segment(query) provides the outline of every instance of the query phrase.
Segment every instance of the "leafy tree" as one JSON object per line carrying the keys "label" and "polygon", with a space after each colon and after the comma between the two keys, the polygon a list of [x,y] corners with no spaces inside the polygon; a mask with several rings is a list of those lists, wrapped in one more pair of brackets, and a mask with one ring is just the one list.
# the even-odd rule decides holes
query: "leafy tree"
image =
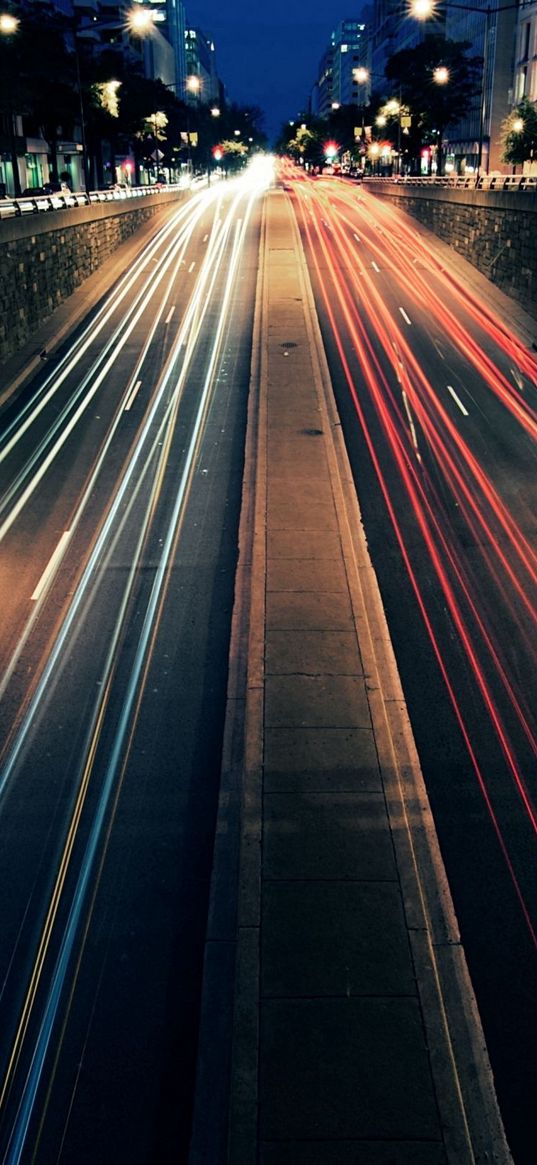
{"label": "leafy tree", "polygon": [[530,161],[537,159],[537,102],[532,102],[525,96],[502,125],[502,139],[503,147],[502,160],[515,166]]}
{"label": "leafy tree", "polygon": [[[387,62],[385,72],[387,80],[392,82],[403,104],[408,106],[411,112],[413,133],[415,146],[438,140],[438,173],[442,172],[441,146],[444,133],[448,126],[455,124],[465,116],[479,88],[482,64],[482,58],[466,56],[470,43],[453,41],[438,34],[428,35],[417,47],[402,50],[392,55]],[[435,80],[435,72],[440,69],[446,70],[447,80],[443,84]]]}

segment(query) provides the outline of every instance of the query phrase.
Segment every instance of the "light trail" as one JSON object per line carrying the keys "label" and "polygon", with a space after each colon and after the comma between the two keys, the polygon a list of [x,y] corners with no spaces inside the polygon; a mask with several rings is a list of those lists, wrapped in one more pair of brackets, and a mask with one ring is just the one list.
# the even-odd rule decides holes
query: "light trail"
{"label": "light trail", "polygon": [[[125,469],[21,725],[13,742],[0,780],[0,799],[6,796],[30,738],[43,721],[43,713],[68,659],[76,652],[82,629],[96,609],[96,596],[128,531],[138,529],[137,542],[125,584],[118,593],[118,607],[89,718],[85,746],[73,778],[75,792],[70,821],[53,891],[50,898],[0,1098],[0,1104],[7,1099],[20,1064],[30,1022],[46,971],[49,976],[44,1000],[40,1004],[39,1028],[11,1131],[5,1162],[14,1165],[22,1159],[46,1057],[91,889],[111,805],[126,765],[136,716],[139,709],[167,589],[209,413],[218,382],[218,370],[229,328],[244,246],[258,192],[254,187],[228,184],[228,206],[221,206],[189,304],[146,416],[142,420]],[[144,614],[135,655],[102,776],[85,852],[77,870],[63,931],[57,935],[60,906],[65,914],[66,879],[72,865],[75,842],[100,751],[103,725],[110,712],[110,700],[144,549],[158,521],[161,499],[173,483],[174,499],[165,530],[159,528],[159,557]],[[198,354],[198,340],[203,337],[207,314],[218,306],[218,312],[188,441],[178,479],[174,443],[185,386]],[[79,515],[88,499],[112,437],[111,433],[79,505]],[[53,968],[47,968],[53,935],[58,953]],[[113,428],[117,428],[121,413],[117,410]]]}
{"label": "light trail", "polygon": [[[294,185],[295,203],[314,267],[338,355],[414,594],[531,939],[537,947],[536,933],[484,769],[457,694],[457,677],[451,677],[413,561],[413,554],[397,515],[396,497],[383,472],[363,402],[369,397],[425,546],[461,648],[481,698],[482,705],[533,833],[537,832],[536,787],[531,774],[521,767],[504,715],[510,708],[534,757],[537,753],[535,710],[528,708],[519,688],[518,679],[488,617],[471,568],[444,525],[445,505],[427,468],[430,457],[481,552],[489,577],[488,607],[505,610],[520,647],[535,675],[537,557],[535,550],[470,446],[473,430],[461,434],[442,401],[441,395],[403,333],[385,295],[363,265],[364,239],[370,255],[370,269],[377,270],[376,258],[387,265],[409,297],[428,318],[432,344],[436,355],[436,328],[517,423],[533,439],[537,434],[536,415],[529,396],[522,396],[520,381],[513,385],[496,364],[488,344],[486,353],[442,295],[442,269],[425,253],[423,242],[387,213],[383,204],[380,214],[393,228],[379,239],[376,224],[378,201],[353,203],[350,194],[327,192],[311,184],[306,208],[302,184]],[[450,279],[450,294],[488,338],[495,342],[532,386],[537,383],[537,362],[519,342],[508,335],[500,323]],[[435,271],[435,288],[416,267],[416,248],[427,272]],[[471,416],[451,384],[447,387],[464,418]],[[355,352],[359,370],[358,382],[347,357],[348,348]],[[425,439],[426,463],[419,454],[417,427]],[[344,333],[336,320],[335,303],[342,316]],[[502,692],[507,702],[503,710],[498,702]],[[333,229],[326,231],[322,223],[329,218]],[[398,312],[407,323],[406,313],[399,307]]]}

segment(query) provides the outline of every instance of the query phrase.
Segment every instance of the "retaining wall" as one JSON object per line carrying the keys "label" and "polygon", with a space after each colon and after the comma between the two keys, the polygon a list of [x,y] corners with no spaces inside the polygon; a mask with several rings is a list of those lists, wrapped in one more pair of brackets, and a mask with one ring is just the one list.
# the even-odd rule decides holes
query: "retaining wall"
{"label": "retaining wall", "polygon": [[521,304],[527,312],[537,319],[537,194],[531,191],[514,192],[408,187],[403,184],[369,182],[367,186],[375,195],[396,200],[402,208],[419,220],[476,267],[504,292]]}
{"label": "retaining wall", "polygon": [[187,197],[184,191],[161,191],[144,199],[119,201],[48,212],[0,221],[0,364],[17,351],[62,302],[69,296],[142,225],[169,203]]}

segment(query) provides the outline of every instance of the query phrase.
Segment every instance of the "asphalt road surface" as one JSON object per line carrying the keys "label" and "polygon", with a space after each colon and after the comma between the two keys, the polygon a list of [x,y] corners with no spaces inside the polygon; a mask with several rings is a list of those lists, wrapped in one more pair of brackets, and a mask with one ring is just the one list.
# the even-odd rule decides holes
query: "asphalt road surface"
{"label": "asphalt road surface", "polygon": [[[5,1163],[185,1162],[193,1089],[201,970],[219,771],[262,199],[259,189],[228,183],[195,196],[167,223],[55,359],[4,414],[0,449],[1,751],[0,962],[0,1153]],[[537,1089],[535,796],[537,745],[535,491],[536,361],[502,322],[439,261],[420,233],[364,188],[336,180],[302,181],[291,172],[287,182],[299,222],[370,549],[375,564],[490,1052],[507,1133],[518,1165],[534,1162],[533,1107]]]}
{"label": "asphalt road surface", "polygon": [[537,778],[537,561],[535,541],[537,490],[537,362],[501,319],[454,275],[454,262],[449,271],[410,221],[365,187],[335,180],[302,181],[290,178],[290,189],[304,242],[332,376],[369,545],[378,578],[489,1049],[507,1134],[517,1165],[535,1162],[534,1108],[537,1091],[537,864],[535,858]]}
{"label": "asphalt road surface", "polygon": [[0,1033],[1,1159],[5,1162],[161,1162],[186,1160],[194,1075],[201,971],[216,808],[234,578],[263,185],[228,181],[192,197],[162,229],[41,378],[3,416],[0,467],[2,742],[0,789],[1,865]]}

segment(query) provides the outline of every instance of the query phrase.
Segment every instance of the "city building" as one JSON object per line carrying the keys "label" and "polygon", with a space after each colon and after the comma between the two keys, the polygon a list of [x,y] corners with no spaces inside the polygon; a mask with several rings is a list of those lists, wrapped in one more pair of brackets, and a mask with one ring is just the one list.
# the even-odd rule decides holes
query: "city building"
{"label": "city building", "polygon": [[359,104],[359,93],[354,71],[358,68],[367,66],[368,48],[368,38],[365,24],[360,20],[344,19],[336,27],[331,36],[332,56],[332,104]]}
{"label": "city building", "polygon": [[[187,100],[193,104],[200,102],[207,104],[220,102],[221,91],[216,68],[216,58],[214,41],[199,29],[189,26],[185,32],[186,84]],[[195,79],[196,84],[191,83],[190,79]]]}

